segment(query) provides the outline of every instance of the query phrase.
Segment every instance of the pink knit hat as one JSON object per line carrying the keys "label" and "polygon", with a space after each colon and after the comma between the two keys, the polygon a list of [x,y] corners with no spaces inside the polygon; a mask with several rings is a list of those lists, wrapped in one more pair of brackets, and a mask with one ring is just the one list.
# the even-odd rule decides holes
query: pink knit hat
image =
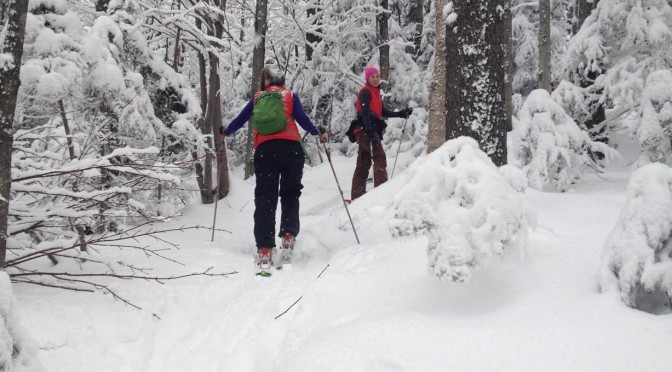
{"label": "pink knit hat", "polygon": [[369,79],[372,75],[380,73],[377,67],[369,66],[364,69],[365,78],[365,82],[368,82]]}

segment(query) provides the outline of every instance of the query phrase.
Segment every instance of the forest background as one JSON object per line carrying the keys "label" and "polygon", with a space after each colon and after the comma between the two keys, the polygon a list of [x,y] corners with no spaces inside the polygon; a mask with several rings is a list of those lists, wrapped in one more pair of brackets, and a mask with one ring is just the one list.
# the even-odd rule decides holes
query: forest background
{"label": "forest background", "polygon": [[[344,134],[354,116],[355,94],[363,83],[362,69],[369,64],[381,67],[385,104],[392,109],[415,107],[411,119],[390,124],[384,138],[385,150],[421,156],[460,136],[470,136],[508,179],[524,177],[524,188],[566,190],[590,172],[599,172],[617,153],[608,139],[617,134],[633,138],[642,149],[632,168],[655,166],[661,176],[672,162],[670,135],[672,116],[672,7],[667,0],[448,1],[444,0],[273,0],[243,1],[221,0],[3,0],[0,4],[0,214],[0,263],[9,281],[74,290],[115,292],[88,277],[81,278],[76,272],[45,271],[37,261],[89,263],[97,276],[147,278],[146,274],[129,264],[83,258],[82,253],[112,245],[160,256],[159,252],[128,241],[145,235],[161,239],[161,221],[172,220],[193,203],[212,204],[230,194],[230,172],[240,171],[245,179],[252,176],[250,126],[224,141],[217,134],[244,106],[257,88],[259,68],[270,65],[285,74],[287,87],[300,96],[309,117],[328,130],[331,151],[350,157],[357,151]],[[643,232],[646,250],[628,254],[616,242],[611,266],[627,304],[635,307],[640,290],[672,294],[672,275],[669,265],[669,229],[661,228],[658,235]],[[318,143],[307,137],[308,166],[320,164]],[[465,280],[464,272],[436,269],[437,276],[454,281]],[[638,257],[629,269],[626,257]],[[19,338],[9,326],[8,339]],[[11,319],[9,304],[2,316]]]}

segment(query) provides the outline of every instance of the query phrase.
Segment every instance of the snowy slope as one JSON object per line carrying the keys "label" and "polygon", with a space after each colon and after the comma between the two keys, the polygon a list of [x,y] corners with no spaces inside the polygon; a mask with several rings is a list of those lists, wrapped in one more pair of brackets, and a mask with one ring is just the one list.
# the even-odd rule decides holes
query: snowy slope
{"label": "snowy slope", "polygon": [[[100,294],[73,293],[25,285],[15,285],[22,323],[40,346],[40,358],[49,371],[464,371],[669,371],[672,365],[669,343],[672,332],[672,315],[655,316],[625,307],[616,293],[598,293],[598,279],[601,249],[624,203],[628,172],[624,166],[601,177],[590,177],[581,185],[563,194],[527,190],[526,197],[538,219],[526,254],[510,255],[477,272],[469,284],[444,284],[427,274],[426,237],[392,240],[376,206],[386,204],[399,186],[394,179],[351,205],[353,215],[362,245],[357,245],[328,164],[305,168],[302,204],[302,231],[296,242],[302,253],[291,271],[280,272],[271,278],[254,277],[251,254],[254,248],[252,234],[253,180],[243,181],[235,169],[231,195],[218,206],[217,227],[233,232],[217,231],[214,244],[210,242],[210,231],[199,230],[167,235],[182,248],[170,254],[185,266],[160,260],[137,258],[139,266],[154,265],[156,275],[200,271],[212,266],[216,272],[239,272],[224,278],[191,278],[161,283],[119,280],[112,288],[142,308],[138,310]],[[211,225],[213,206],[194,205],[175,226]],[[348,197],[354,159],[334,155],[334,164],[342,187]],[[280,318],[274,319],[300,298],[299,302]]]}

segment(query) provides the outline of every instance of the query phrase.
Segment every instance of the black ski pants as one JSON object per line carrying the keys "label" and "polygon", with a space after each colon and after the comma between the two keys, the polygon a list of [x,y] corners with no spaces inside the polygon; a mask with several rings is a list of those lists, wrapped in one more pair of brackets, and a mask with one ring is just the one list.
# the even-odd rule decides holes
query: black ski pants
{"label": "black ski pants", "polygon": [[254,164],[256,180],[255,195],[254,232],[257,248],[268,248],[275,247],[275,235],[276,213],[278,200],[280,196],[281,208],[280,230],[278,236],[282,236],[287,232],[296,237],[300,231],[299,212],[299,200],[303,186],[301,182],[305,157],[303,149],[300,143],[296,141],[278,139],[270,140],[259,145],[254,154]]}

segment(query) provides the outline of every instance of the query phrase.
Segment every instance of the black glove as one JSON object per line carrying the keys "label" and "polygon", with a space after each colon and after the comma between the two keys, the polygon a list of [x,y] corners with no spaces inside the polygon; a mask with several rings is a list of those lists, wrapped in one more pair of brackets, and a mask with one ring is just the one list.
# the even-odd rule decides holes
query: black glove
{"label": "black glove", "polygon": [[404,109],[399,112],[399,117],[407,119],[405,118],[407,118],[412,114],[413,110],[413,108],[409,108],[411,107]]}
{"label": "black glove", "polygon": [[318,133],[321,134],[325,134],[326,132],[326,128],[322,126],[318,127]]}
{"label": "black glove", "polygon": [[220,135],[224,135],[224,136],[226,135],[225,130],[226,132],[226,128],[222,126],[219,129],[219,131]]}

